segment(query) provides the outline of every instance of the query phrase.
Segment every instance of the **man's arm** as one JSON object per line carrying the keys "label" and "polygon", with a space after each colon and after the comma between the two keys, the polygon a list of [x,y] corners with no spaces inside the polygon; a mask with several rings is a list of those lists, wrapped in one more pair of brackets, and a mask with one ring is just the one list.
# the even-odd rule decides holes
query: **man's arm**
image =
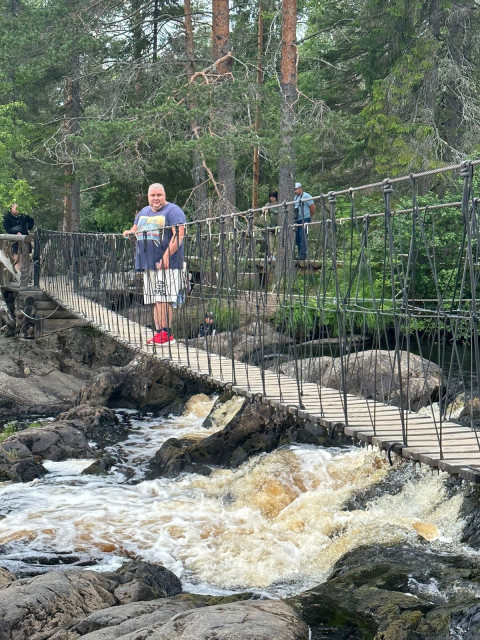
{"label": "man's arm", "polygon": [[315,212],[316,208],[314,203],[313,202],[310,206],[309,204],[309,209],[312,219]]}
{"label": "man's arm", "polygon": [[125,238],[126,237],[129,235],[136,234],[137,230],[137,225],[135,224],[133,224],[131,228],[127,230],[124,230],[122,234]]}
{"label": "man's arm", "polygon": [[180,245],[182,244],[185,232],[185,225],[179,225],[172,229],[173,234],[168,246],[163,255],[161,260],[156,264],[157,269],[169,269],[170,257],[175,253],[176,253]]}

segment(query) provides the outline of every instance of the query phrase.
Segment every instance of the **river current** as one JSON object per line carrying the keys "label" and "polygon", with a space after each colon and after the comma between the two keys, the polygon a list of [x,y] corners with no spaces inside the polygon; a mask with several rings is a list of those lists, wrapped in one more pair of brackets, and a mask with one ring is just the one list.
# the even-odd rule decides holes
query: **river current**
{"label": "river current", "polygon": [[[210,432],[201,425],[212,403],[199,401],[188,415],[165,419],[139,416],[130,411],[131,434],[128,439],[110,449],[120,462],[107,476],[80,475],[92,460],[74,460],[44,463],[49,472],[44,478],[27,483],[0,483],[0,565],[20,574],[52,558],[65,557],[65,563],[74,562],[100,570],[115,569],[127,559],[138,558],[161,563],[181,579],[185,591],[218,594],[249,590],[279,598],[297,593],[325,581],[335,562],[346,552],[362,544],[411,542],[418,545],[425,538],[438,550],[468,554],[473,552],[459,543],[462,525],[460,515],[461,494],[449,495],[444,486],[445,474],[432,473],[429,469],[406,465],[400,489],[394,494],[377,495],[360,508],[345,510],[345,503],[356,494],[386,479],[393,470],[384,456],[375,450],[352,447],[346,449],[293,445],[253,458],[236,470],[215,469],[209,477],[190,473],[175,479],[142,480],[146,463],[169,437],[206,437]],[[124,473],[125,466],[136,470],[133,478]]]}

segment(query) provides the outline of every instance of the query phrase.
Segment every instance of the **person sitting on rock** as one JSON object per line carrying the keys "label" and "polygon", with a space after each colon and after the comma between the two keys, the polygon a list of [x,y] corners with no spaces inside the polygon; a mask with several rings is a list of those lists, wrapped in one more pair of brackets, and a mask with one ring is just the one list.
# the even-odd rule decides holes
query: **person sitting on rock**
{"label": "person sitting on rock", "polygon": [[204,322],[200,325],[199,330],[198,337],[215,336],[217,328],[215,322],[215,317],[213,312],[205,312]]}

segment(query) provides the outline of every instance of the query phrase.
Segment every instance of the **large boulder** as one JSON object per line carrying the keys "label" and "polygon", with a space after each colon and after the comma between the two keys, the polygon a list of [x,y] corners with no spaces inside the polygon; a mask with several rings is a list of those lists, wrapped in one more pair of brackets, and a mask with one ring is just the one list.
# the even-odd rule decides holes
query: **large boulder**
{"label": "large boulder", "polygon": [[15,481],[28,482],[40,477],[46,476],[47,471],[26,446],[15,440],[14,436],[0,444],[0,481]]}
{"label": "large boulder", "polygon": [[187,398],[193,394],[204,390],[202,384],[191,381],[187,381],[178,375],[173,369],[160,360],[143,356],[139,356],[123,367],[111,367],[99,370],[94,378],[82,387],[75,404],[86,404],[94,406],[125,407],[130,407],[146,411],[163,412],[180,412]]}
{"label": "large boulder", "polygon": [[[441,368],[432,362],[419,356],[402,351],[397,359],[395,351],[379,350],[367,350],[332,359],[326,356],[310,360],[301,360],[297,365],[301,369],[304,382],[314,382],[333,389],[342,389],[349,393],[407,409],[416,411],[438,399],[441,391]],[[295,363],[290,361],[280,366],[281,372],[292,377],[295,375]],[[345,378],[345,390],[342,386]]]}
{"label": "large boulder", "polygon": [[7,640],[27,640],[47,638],[60,628],[67,628],[82,619],[92,611],[116,604],[116,600],[112,593],[116,584],[102,574],[90,571],[74,570],[72,571],[56,572],[30,578],[21,579],[0,590],[0,638]]}
{"label": "large boulder", "polygon": [[139,601],[107,608],[94,612],[69,630],[71,639],[80,637],[84,640],[114,640],[135,631],[149,629],[154,630],[159,628],[174,616],[191,608],[191,604],[187,601],[177,598],[166,598],[149,601]]}
{"label": "large boulder", "polygon": [[64,421],[50,423],[40,428],[30,428],[12,435],[3,442],[3,449],[11,452],[21,451],[25,446],[37,459],[59,461],[74,458],[94,458],[95,454],[90,446],[83,430],[73,423]]}
{"label": "large boulder", "polygon": [[75,328],[46,337],[39,341],[21,341],[0,335],[0,416],[7,419],[33,415],[52,416],[71,407],[75,400],[79,389],[93,374],[98,367],[106,364],[113,365],[125,365],[132,357],[132,351],[88,328]]}
{"label": "large boulder", "polygon": [[28,482],[36,478],[44,476],[47,472],[41,463],[44,460],[62,461],[71,458],[95,458],[95,452],[91,447],[83,430],[78,424],[62,421],[58,421],[39,428],[31,428],[18,432],[4,440],[0,445],[0,480],[8,480]]}
{"label": "large boulder", "polygon": [[325,444],[325,434],[321,428],[310,430],[290,414],[284,415],[267,405],[259,403],[249,403],[237,412],[225,428],[199,441],[171,438],[165,442],[150,462],[147,478],[151,479],[163,476],[175,477],[182,472],[208,473],[211,465],[227,467],[238,467],[253,455],[271,451],[278,447],[291,442],[301,442],[313,444]]}
{"label": "large boulder", "polygon": [[85,404],[81,404],[72,408],[66,412],[59,414],[54,422],[65,421],[73,424],[83,431],[87,438],[95,442],[102,447],[113,444],[123,439],[127,436],[128,430],[127,426],[121,423],[117,416],[112,409],[102,406],[93,406]]}
{"label": "large boulder", "polygon": [[138,561],[134,563],[125,565],[115,572],[115,576],[119,581],[119,586],[115,589],[114,594],[120,604],[124,604],[141,600],[151,600],[179,594],[182,592],[181,582],[172,572],[162,566],[142,561]]}
{"label": "large boulder", "polygon": [[480,560],[474,557],[446,555],[407,545],[389,547],[381,546],[359,547],[346,554],[338,561],[326,582],[297,596],[287,599],[312,629],[314,634],[316,629],[348,632],[347,638],[376,638],[384,640],[439,640],[451,638],[451,630],[456,628],[461,619],[469,624],[462,627],[469,634],[461,637],[475,638],[480,631],[480,606],[476,597],[478,580],[480,575]]}
{"label": "large boulder", "polygon": [[180,613],[172,618],[159,629],[148,634],[149,640],[210,640],[214,638],[218,640],[309,640],[309,631],[307,625],[302,621],[290,606],[280,601],[258,600],[260,601],[245,601],[194,609]]}
{"label": "large boulder", "polygon": [[120,568],[115,572],[102,573],[89,570],[74,570],[60,571],[15,581],[0,589],[0,638],[7,640],[41,640],[52,637],[75,638],[79,635],[60,630],[68,630],[82,621],[95,611],[120,604],[133,602],[139,600],[154,600],[179,594],[181,589],[179,580],[170,572],[159,565],[145,562],[133,562]]}
{"label": "large boulder", "polygon": [[271,325],[265,322],[255,321],[232,332],[224,331],[213,336],[197,338],[188,341],[188,345],[226,357],[233,357],[238,361],[257,365],[263,362],[264,356],[272,352],[277,352],[293,342],[290,338],[274,330]]}

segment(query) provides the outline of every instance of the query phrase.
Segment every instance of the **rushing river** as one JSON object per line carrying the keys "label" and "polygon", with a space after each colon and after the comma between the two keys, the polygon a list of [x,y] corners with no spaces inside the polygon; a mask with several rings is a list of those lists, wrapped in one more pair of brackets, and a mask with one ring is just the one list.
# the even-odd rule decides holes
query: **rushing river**
{"label": "rushing river", "polygon": [[[388,462],[378,452],[363,448],[327,449],[311,446],[289,446],[255,457],[236,470],[217,469],[209,477],[193,474],[174,479],[142,480],[146,463],[168,437],[204,437],[212,432],[202,428],[203,417],[210,405],[200,404],[194,414],[168,419],[141,418],[130,413],[131,436],[111,449],[120,462],[107,476],[80,475],[92,461],[75,460],[59,463],[47,462],[48,476],[25,484],[0,483],[0,565],[21,574],[27,565],[32,573],[35,563],[64,556],[66,562],[89,565],[101,570],[117,568],[128,557],[160,562],[182,579],[184,590],[211,594],[248,590],[279,596],[292,595],[324,581],[336,560],[346,552],[362,544],[428,540],[438,549],[466,553],[471,552],[459,543],[462,522],[459,517],[461,495],[448,496],[444,488],[445,476],[417,467],[412,480],[412,468],[406,464],[402,489],[395,495],[379,495],[367,503],[366,509],[344,510],[346,500],[384,479],[391,471]],[[134,466],[136,477],[128,478],[124,468]]]}

